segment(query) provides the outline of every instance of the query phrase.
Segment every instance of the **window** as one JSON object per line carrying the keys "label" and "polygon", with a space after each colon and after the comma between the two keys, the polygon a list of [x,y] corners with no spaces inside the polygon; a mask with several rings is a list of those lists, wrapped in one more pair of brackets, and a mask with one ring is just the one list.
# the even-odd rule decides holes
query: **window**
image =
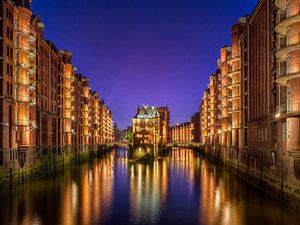
{"label": "window", "polygon": [[8,26],[7,29],[7,37],[10,38],[10,30]]}
{"label": "window", "polygon": [[11,74],[10,73],[10,66],[11,65],[7,64],[7,75]]}
{"label": "window", "polygon": [[[0,165],[3,165],[3,153],[4,152],[0,151]],[[3,130],[0,131],[1,133],[2,131]]]}
{"label": "window", "polygon": [[287,132],[287,140],[290,141],[290,123],[288,120],[286,124]]}
{"label": "window", "polygon": [[6,93],[9,94],[9,89],[10,85],[9,87],[9,82],[7,82],[7,88]]}
{"label": "window", "polygon": [[10,49],[8,45],[7,47],[7,57],[11,56],[10,55]]}

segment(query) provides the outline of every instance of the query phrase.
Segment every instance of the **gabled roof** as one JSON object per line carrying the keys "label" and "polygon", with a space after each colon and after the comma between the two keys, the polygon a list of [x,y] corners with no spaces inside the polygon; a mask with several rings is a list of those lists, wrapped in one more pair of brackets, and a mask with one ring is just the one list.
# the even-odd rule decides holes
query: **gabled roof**
{"label": "gabled roof", "polygon": [[141,107],[138,108],[137,116],[136,114],[135,118],[142,119],[149,119],[159,117],[159,115],[160,115],[158,110],[157,107],[151,106],[143,106]]}

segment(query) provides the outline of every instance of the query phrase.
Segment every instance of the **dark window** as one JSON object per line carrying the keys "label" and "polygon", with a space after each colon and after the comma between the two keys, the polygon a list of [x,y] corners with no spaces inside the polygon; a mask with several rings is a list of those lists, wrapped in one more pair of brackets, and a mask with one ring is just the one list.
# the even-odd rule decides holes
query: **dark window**
{"label": "dark window", "polygon": [[12,136],[14,135],[12,135],[13,115],[12,107],[10,104],[9,109],[9,147],[12,148]]}
{"label": "dark window", "polygon": [[7,88],[6,93],[9,94],[9,82],[7,82]]}
{"label": "dark window", "polygon": [[13,86],[14,85],[10,84],[10,93],[12,96],[13,92]]}
{"label": "dark window", "polygon": [[[2,124],[3,120],[3,102],[0,102],[0,121]],[[0,129],[0,149],[1,149],[2,148],[3,140],[3,129]],[[2,151],[0,150],[0,161],[0,165],[3,165],[3,160]],[[2,82],[0,82],[0,88],[2,91]]]}
{"label": "dark window", "polygon": [[7,28],[7,36],[9,39],[10,35],[10,30],[8,26]]}
{"label": "dark window", "polygon": [[12,77],[13,73],[13,68],[11,64],[10,69],[10,74]]}
{"label": "dark window", "polygon": [[7,55],[9,58],[10,54],[10,49],[8,45],[7,47]]}
{"label": "dark window", "polygon": [[[3,153],[0,149],[0,165],[3,165]],[[0,135],[2,135],[2,129],[0,129]],[[2,139],[2,138],[1,137],[1,139]]]}
{"label": "dark window", "polygon": [[11,74],[10,73],[10,66],[11,65],[7,64],[7,75]]}
{"label": "dark window", "polygon": [[[3,82],[0,82],[0,96],[2,96],[4,92],[3,89]],[[1,117],[2,108],[0,108],[0,115]],[[1,118],[0,116],[0,120],[1,122]],[[0,138],[1,140],[1,136]]]}

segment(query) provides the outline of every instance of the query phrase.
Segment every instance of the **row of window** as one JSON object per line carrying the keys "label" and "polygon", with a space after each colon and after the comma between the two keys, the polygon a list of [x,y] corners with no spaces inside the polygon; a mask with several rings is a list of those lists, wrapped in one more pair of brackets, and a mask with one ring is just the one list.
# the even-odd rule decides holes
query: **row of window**
{"label": "row of window", "polygon": [[6,9],[6,16],[9,20],[9,21],[13,22],[13,13],[11,9],[7,8]]}

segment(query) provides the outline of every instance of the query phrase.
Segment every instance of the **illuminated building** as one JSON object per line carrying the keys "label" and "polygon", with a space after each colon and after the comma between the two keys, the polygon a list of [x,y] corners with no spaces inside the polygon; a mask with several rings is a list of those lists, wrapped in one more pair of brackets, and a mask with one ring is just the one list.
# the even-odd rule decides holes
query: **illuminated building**
{"label": "illuminated building", "polygon": [[107,143],[114,142],[115,139],[114,134],[114,126],[110,109],[106,106],[103,100],[100,101],[101,119],[100,121],[101,127],[101,132],[100,134],[102,143]]}
{"label": "illuminated building", "polygon": [[165,107],[158,107],[158,111],[160,116],[160,127],[161,143],[163,144],[167,144],[169,142],[170,138],[169,132],[170,126],[170,112],[168,107],[167,106]]}
{"label": "illuminated building", "polygon": [[[293,190],[300,186],[300,112],[300,103],[299,61],[300,57],[299,42],[300,21],[299,17],[300,7],[300,0],[260,0],[251,15],[240,19],[238,23],[232,27],[232,45],[221,49],[221,57],[218,63],[218,69],[215,75],[211,76],[208,88],[204,93],[200,107],[200,126],[201,140],[206,146],[206,150],[218,155],[241,171],[262,180],[274,188],[280,197],[285,192],[285,198],[300,199],[295,192],[291,193],[285,189]],[[221,147],[222,152],[214,151]],[[221,82],[219,83],[219,73],[221,73]],[[221,105],[219,106],[219,97]]]}
{"label": "illuminated building", "polygon": [[36,133],[36,60],[36,33],[31,21],[32,12],[29,7],[30,5],[30,0],[14,2],[10,0],[0,2],[0,28],[1,43],[0,56],[1,65],[0,70],[0,164],[9,167],[14,167],[23,166],[28,163],[32,163],[35,157]]}
{"label": "illuminated building", "polygon": [[300,0],[279,0],[275,2],[278,10],[277,13],[277,23],[275,28],[277,37],[277,45],[276,57],[277,61],[276,70],[276,80],[278,87],[278,96],[277,107],[275,115],[275,119],[277,122],[277,132],[273,132],[272,135],[277,133],[276,144],[277,149],[269,156],[271,161],[276,162],[278,159],[283,160],[287,168],[287,175],[288,179],[293,185],[295,187],[300,185],[300,166],[299,162],[300,156],[300,85],[300,51],[299,47],[300,39],[300,22],[299,18],[300,8]]}
{"label": "illuminated building", "polygon": [[90,129],[89,133],[90,133],[89,137],[90,139],[89,141],[90,145],[95,146],[96,144],[101,143],[100,138],[100,129],[101,131],[100,121],[101,113],[100,108],[99,95],[97,92],[93,92],[91,95],[90,106]]}
{"label": "illuminated building", "polygon": [[76,107],[74,108],[75,114],[72,115],[76,118],[72,121],[73,126],[73,130],[77,133],[74,136],[77,141],[72,145],[76,145],[75,146],[79,144],[81,146],[81,150],[83,151],[87,151],[89,146],[90,130],[90,124],[92,121],[90,118],[90,94],[89,79],[81,74],[77,74],[76,73],[74,82],[78,85],[74,85],[74,93],[75,100],[74,100]]}
{"label": "illuminated building", "polygon": [[74,102],[74,98],[73,91],[74,91],[73,82],[75,78],[74,75],[75,69],[72,64],[71,59],[72,61],[72,53],[67,51],[60,51],[61,61],[60,60],[61,65],[60,65],[63,83],[62,81],[63,90],[62,88],[63,101],[61,105],[63,109],[63,143],[67,150],[71,150],[72,144],[72,136],[75,132],[72,127],[72,120],[76,120],[73,114],[72,102]]}
{"label": "illuminated building", "polygon": [[147,145],[152,146],[150,145],[156,146],[162,143],[161,136],[161,130],[160,126],[161,122],[161,116],[160,116],[158,108],[153,106],[139,106],[137,110],[137,115],[133,118],[132,122],[133,142],[134,147],[135,146],[140,146]]}
{"label": "illuminated building", "polygon": [[200,122],[201,126],[200,131],[200,138],[202,143],[207,145],[209,144],[208,140],[208,136],[210,133],[210,107],[209,109],[210,103],[210,93],[209,88],[204,91],[204,92],[201,105],[200,108]]}
{"label": "illuminated building", "polygon": [[238,24],[232,27],[232,46],[223,47],[220,51],[220,58],[218,61],[218,68],[215,74],[211,75],[207,91],[205,90],[200,108],[201,138],[202,142],[212,146],[217,146],[225,152],[237,151],[243,147],[243,133],[242,120],[243,116],[242,103],[242,86],[241,59],[240,34],[242,29],[242,25]]}
{"label": "illuminated building", "polygon": [[193,125],[193,130],[194,142],[200,142],[200,113],[198,112],[194,114],[191,118],[191,122]]}
{"label": "illuminated building", "polygon": [[30,7],[30,0],[16,1],[9,0],[0,2],[0,40],[2,48],[0,50],[0,168],[12,168],[16,169],[30,166],[44,154],[62,154],[66,151],[72,151],[76,150],[85,151],[91,149],[104,142],[113,142],[115,135],[111,112],[104,103],[98,99],[98,95],[90,90],[88,78],[81,75],[75,75],[76,69],[72,64],[72,53],[68,51],[58,51],[53,43],[45,39],[43,33],[45,27],[38,16],[32,14]]}
{"label": "illuminated building", "polygon": [[57,152],[59,145],[58,141],[61,140],[58,136],[59,135],[58,130],[58,120],[59,116],[58,111],[58,95],[58,82],[59,77],[57,76],[59,67],[60,57],[58,52],[54,44],[49,41],[46,41],[43,36],[44,25],[41,22],[37,16],[35,16],[33,22],[35,24],[37,37],[37,44],[38,48],[37,55],[37,74],[36,83],[37,81],[36,90],[36,104],[36,118],[37,122],[36,123],[37,127],[36,132],[36,148],[42,150],[52,150],[52,152]]}
{"label": "illuminated building", "polygon": [[190,122],[186,123],[183,123],[175,126],[171,128],[171,138],[172,142],[193,142],[195,141],[194,130],[194,124]]}

